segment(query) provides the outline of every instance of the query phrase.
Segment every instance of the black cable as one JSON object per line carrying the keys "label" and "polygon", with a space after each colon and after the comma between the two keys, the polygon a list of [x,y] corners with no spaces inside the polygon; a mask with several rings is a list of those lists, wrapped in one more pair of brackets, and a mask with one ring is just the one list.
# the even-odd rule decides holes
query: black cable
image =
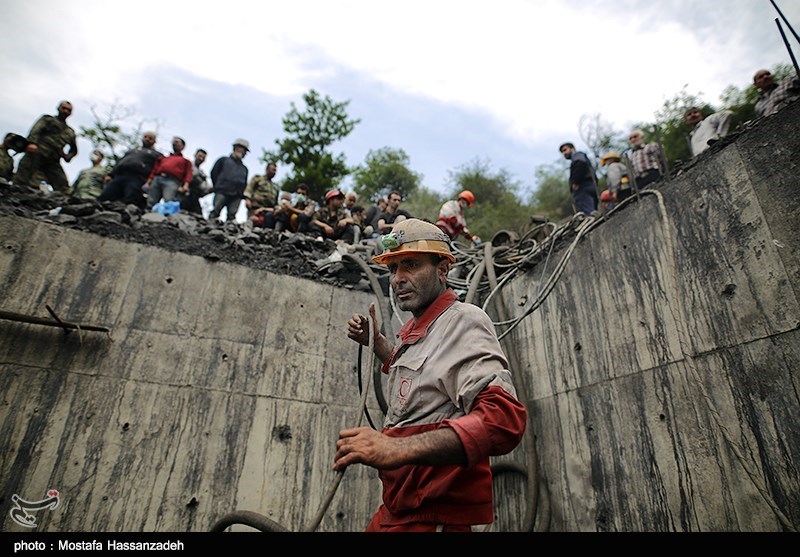
{"label": "black cable", "polygon": [[[363,345],[359,344],[358,349],[358,366],[357,370],[358,380],[359,394],[363,394],[362,373],[362,359]],[[365,404],[363,409],[365,415],[370,425],[374,430],[379,430],[374,424],[369,413],[367,405]]]}

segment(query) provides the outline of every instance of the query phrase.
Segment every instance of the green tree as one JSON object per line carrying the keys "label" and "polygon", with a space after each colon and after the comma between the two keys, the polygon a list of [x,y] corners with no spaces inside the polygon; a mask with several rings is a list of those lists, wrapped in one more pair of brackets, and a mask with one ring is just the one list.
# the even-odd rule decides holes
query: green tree
{"label": "green tree", "polygon": [[350,101],[335,102],[328,96],[322,97],[312,88],[302,96],[306,108],[301,112],[292,101],[291,110],[283,117],[283,128],[287,135],[283,139],[275,141],[277,149],[270,151],[264,149],[261,159],[264,163],[272,161],[285,163],[292,169],[282,184],[284,190],[293,191],[299,183],[307,184],[311,196],[316,199],[321,199],[327,191],[336,187],[350,172],[343,154],[334,154],[329,150],[333,144],[349,135],[360,120],[349,118],[346,111]]}
{"label": "green tree", "polygon": [[475,159],[450,172],[449,181],[451,188],[449,198],[454,200],[462,190],[469,190],[475,195],[476,201],[473,207],[467,209],[465,214],[470,231],[488,242],[499,230],[520,231],[525,224],[529,222],[532,213],[530,208],[518,199],[520,184],[506,169],[492,170],[490,161]]}
{"label": "green tree", "polygon": [[375,202],[381,197],[388,197],[389,191],[396,191],[402,195],[404,199],[410,199],[418,189],[423,177],[409,168],[410,159],[403,149],[395,149],[388,147],[384,147],[375,151],[370,150],[363,165],[358,166],[353,172],[354,190],[361,198]]}
{"label": "green tree", "polygon": [[93,121],[91,126],[80,126],[79,136],[88,140],[94,148],[102,153],[109,164],[114,165],[131,149],[141,146],[142,135],[146,131],[153,131],[157,133],[161,123],[155,119],[142,119],[136,118],[136,109],[116,101],[104,108],[100,108],[96,105],[89,106]]}
{"label": "green tree", "polygon": [[444,195],[433,191],[423,186],[419,186],[412,195],[404,198],[401,208],[405,210],[415,217],[435,223],[438,217],[439,209],[446,199]]}
{"label": "green tree", "polygon": [[568,180],[569,170],[566,160],[555,163],[536,166],[535,175],[536,188],[531,197],[531,202],[534,214],[543,216],[553,221],[560,221],[573,215],[574,213],[572,198],[569,189]]}
{"label": "green tree", "polygon": [[580,118],[578,127],[580,137],[594,156],[596,162],[607,152],[612,151],[616,151],[620,152],[627,147],[625,133],[615,130],[611,124],[603,119],[599,113],[593,114],[585,114]]}

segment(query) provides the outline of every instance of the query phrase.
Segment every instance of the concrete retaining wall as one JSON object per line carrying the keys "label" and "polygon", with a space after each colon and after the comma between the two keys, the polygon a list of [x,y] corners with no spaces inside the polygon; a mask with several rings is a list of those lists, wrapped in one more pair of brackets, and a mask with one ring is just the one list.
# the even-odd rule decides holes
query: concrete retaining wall
{"label": "concrete retaining wall", "polygon": [[[671,182],[614,213],[578,244],[559,281],[540,309],[524,319],[507,338],[518,386],[531,412],[529,443],[502,460],[527,466],[530,474],[502,475],[496,482],[499,529],[519,529],[526,509],[536,508],[538,531],[780,531],[800,526],[800,391],[797,372],[800,359],[800,215],[798,169],[800,103],[709,154]],[[218,519],[235,510],[253,510],[294,531],[309,527],[336,478],[331,467],[338,431],[358,421],[357,347],[345,337],[345,322],[353,311],[365,312],[372,295],[109,239],[19,217],[1,217],[0,284],[2,310],[46,318],[48,304],[62,320],[108,327],[111,335],[0,320],[0,530],[23,531],[10,517],[14,496],[30,501],[44,499],[49,488],[59,490],[59,507],[35,513],[39,531],[208,531]],[[375,471],[353,466],[345,474],[317,531],[361,531],[380,501],[380,486]],[[563,249],[511,281],[500,297],[506,315],[517,315],[536,296],[539,284],[565,253]],[[368,400],[373,418],[382,417],[373,393]],[[540,486],[537,504],[529,500],[532,486]]]}

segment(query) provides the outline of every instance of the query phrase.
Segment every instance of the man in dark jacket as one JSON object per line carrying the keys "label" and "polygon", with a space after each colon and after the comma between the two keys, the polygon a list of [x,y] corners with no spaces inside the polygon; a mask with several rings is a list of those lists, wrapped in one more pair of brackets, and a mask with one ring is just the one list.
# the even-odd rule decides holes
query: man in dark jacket
{"label": "man in dark jacket", "polygon": [[577,151],[573,143],[563,143],[559,149],[564,158],[571,161],[569,183],[575,212],[590,215],[597,210],[599,202],[597,191],[595,170],[585,153]]}
{"label": "man in dark jacket", "polygon": [[210,174],[213,183],[214,199],[213,209],[209,216],[210,221],[219,218],[223,208],[227,209],[227,222],[234,222],[247,185],[248,177],[248,168],[242,163],[243,159],[249,151],[249,142],[244,139],[236,139],[233,144],[233,151],[230,156],[219,158],[215,163]]}
{"label": "man in dark jacket", "polygon": [[143,186],[151,173],[157,160],[163,157],[162,153],[153,148],[156,143],[156,132],[144,132],[142,139],[142,147],[128,151],[116,165],[106,178],[107,182],[98,200],[103,201],[121,200],[127,204],[133,204],[142,209],[146,208],[146,200],[144,196]]}

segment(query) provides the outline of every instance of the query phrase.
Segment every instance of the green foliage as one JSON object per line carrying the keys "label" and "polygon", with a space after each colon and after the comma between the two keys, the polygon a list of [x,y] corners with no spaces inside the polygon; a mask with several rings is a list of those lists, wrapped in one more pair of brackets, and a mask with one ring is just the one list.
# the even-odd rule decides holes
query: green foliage
{"label": "green foliage", "polygon": [[598,112],[590,115],[586,114],[581,117],[579,121],[579,134],[582,140],[588,147],[597,162],[605,153],[612,151],[622,152],[627,146],[627,138],[625,132],[615,130],[611,124],[603,120]]}
{"label": "green foliage", "polygon": [[574,214],[573,204],[568,184],[569,164],[565,159],[556,163],[538,166],[535,170],[535,178],[537,186],[531,197],[531,203],[534,209],[533,214],[544,216],[553,221],[559,221]]}
{"label": "green foliage", "polygon": [[462,190],[469,190],[475,195],[476,201],[473,207],[466,209],[465,213],[469,230],[488,242],[498,230],[507,230],[518,232],[529,222],[532,214],[531,208],[523,204],[517,196],[521,185],[504,169],[493,171],[489,162],[476,159],[450,172],[450,180],[452,186],[450,198],[455,199]]}
{"label": "green foliage", "polygon": [[278,149],[271,151],[263,149],[262,162],[279,161],[290,166],[291,172],[280,186],[287,191],[294,191],[298,184],[303,183],[307,185],[312,198],[322,199],[327,191],[336,187],[350,172],[343,154],[335,155],[328,150],[334,143],[349,135],[360,120],[349,119],[346,110],[350,101],[336,103],[329,96],[321,97],[319,93],[312,89],[303,95],[305,109],[300,112],[292,101],[291,110],[283,117],[283,126],[287,137],[275,141]]}
{"label": "green foliage", "polygon": [[[130,150],[141,146],[141,139],[145,131],[153,131],[158,132],[159,121],[151,119],[135,119],[136,112],[134,108],[115,101],[104,109],[100,109],[95,105],[90,106],[93,122],[91,126],[80,126],[79,136],[85,138],[92,144],[93,148],[99,150],[110,164],[114,165]],[[145,126],[148,122],[153,124],[145,130]]]}
{"label": "green foliage", "polygon": [[381,197],[388,197],[389,192],[396,191],[402,195],[404,200],[412,197],[419,187],[423,176],[409,169],[410,160],[404,150],[385,147],[376,151],[370,150],[363,165],[356,168],[353,172],[354,190],[361,198],[375,202]]}
{"label": "green foliage", "polygon": [[446,197],[423,186],[419,186],[410,197],[404,196],[404,200],[401,205],[401,209],[405,210],[415,217],[435,223],[437,219],[442,204],[446,201]]}
{"label": "green foliage", "polygon": [[[733,112],[731,127],[732,131],[749,121],[755,118],[755,106],[760,93],[752,84],[742,90],[732,84],[724,90],[720,98],[721,104],[717,107],[702,100],[702,93],[692,94],[687,91],[688,85],[684,85],[681,91],[666,101],[660,110],[655,113],[655,122],[638,124],[646,135],[646,142],[660,141],[671,167],[678,161],[686,161],[691,159],[689,140],[690,129],[684,120],[685,111],[692,106],[698,107],[705,117],[721,110],[729,110]],[[786,64],[778,64],[771,71],[778,82],[793,72],[793,66]]]}

